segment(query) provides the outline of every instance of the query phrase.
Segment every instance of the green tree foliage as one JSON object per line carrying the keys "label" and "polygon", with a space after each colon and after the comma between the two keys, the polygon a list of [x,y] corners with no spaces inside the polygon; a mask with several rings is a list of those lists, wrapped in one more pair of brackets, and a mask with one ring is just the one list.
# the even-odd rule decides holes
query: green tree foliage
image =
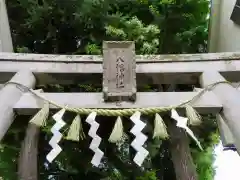
{"label": "green tree foliage", "polygon": [[[207,16],[209,12],[209,0],[70,0],[66,1],[62,0],[8,0],[7,2],[14,45],[17,52],[21,52],[69,54],[101,54],[102,40],[131,40],[135,41],[137,54],[183,53],[191,53],[206,52],[207,39],[208,33],[208,23]],[[149,138],[147,146],[151,156],[147,160],[142,169],[135,167],[132,158],[135,152],[129,147],[131,137],[128,133],[126,137],[126,141],[117,147],[106,142],[113,126],[114,120],[106,118],[100,117],[99,122],[112,122],[107,124],[102,125],[99,132],[103,140],[101,147],[106,154],[101,168],[93,168],[90,163],[92,155],[88,148],[89,143],[91,139],[88,138],[80,143],[75,143],[67,141],[62,142],[63,151],[56,161],[52,165],[44,166],[46,153],[51,149],[48,144],[51,134],[42,133],[41,139],[39,143],[40,159],[40,179],[78,179],[105,180],[109,179],[114,180],[136,179],[140,180],[175,179],[175,176],[167,141],[154,141]],[[193,142],[192,147],[192,154],[195,161],[200,179],[211,180],[213,176],[214,172],[211,166],[213,160],[212,151],[214,142],[212,136],[216,131],[216,124],[212,123],[205,124],[195,130],[200,138],[203,145],[206,150],[200,153]],[[1,148],[0,159],[0,165],[1,175],[4,175],[5,180],[16,180],[10,172],[17,157],[10,154],[17,152],[6,148]],[[47,85],[44,89],[48,91],[88,91],[101,91],[97,85],[77,85],[71,86]],[[153,117],[148,117],[148,128],[145,133],[150,137],[153,129],[152,124]],[[151,85],[147,85],[148,92],[156,89]],[[128,131],[132,125],[127,123],[124,131]],[[84,130],[87,132],[89,127],[84,123]],[[210,117],[206,117],[206,123]],[[9,157],[15,157],[14,161]],[[2,169],[6,170],[2,173]]]}
{"label": "green tree foliage", "polygon": [[14,173],[16,169],[15,167],[17,154],[19,149],[12,147],[0,145],[0,179],[3,178],[3,180],[12,180],[17,179],[16,174]]}
{"label": "green tree foliage", "polygon": [[132,40],[136,41],[138,53],[165,53],[202,52],[206,50],[207,36],[207,26],[208,22],[206,18],[209,10],[208,6],[209,4],[208,0],[184,0],[180,1],[170,0],[85,0],[56,1],[50,0],[20,0],[16,1],[10,0],[8,3],[10,20],[15,47],[26,48],[33,52],[40,53],[81,53],[79,54],[91,53],[98,54],[103,40]]}

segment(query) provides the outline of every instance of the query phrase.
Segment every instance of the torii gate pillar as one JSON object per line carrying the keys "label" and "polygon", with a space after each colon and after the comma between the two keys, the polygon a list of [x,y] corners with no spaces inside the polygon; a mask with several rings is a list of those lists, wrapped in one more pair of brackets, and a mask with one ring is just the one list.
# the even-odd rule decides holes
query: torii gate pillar
{"label": "torii gate pillar", "polygon": [[13,52],[13,47],[11,34],[10,29],[8,18],[7,10],[5,2],[5,0],[0,0],[0,52]]}
{"label": "torii gate pillar", "polygon": [[[16,85],[12,84],[7,84],[1,89],[0,90],[0,143],[9,128],[14,120],[15,116],[15,114],[13,110],[13,107],[18,101],[24,92]],[[31,72],[27,71],[21,71],[16,73],[10,81],[10,82],[14,82],[22,84],[30,88],[34,88],[36,81],[35,77]]]}
{"label": "torii gate pillar", "polygon": [[[225,118],[226,123],[228,126],[234,137],[235,143],[238,153],[240,153],[240,91],[230,85],[231,84],[224,83],[215,86],[212,90],[217,96],[221,101],[223,106],[223,110],[222,112]],[[200,78],[200,83],[202,87],[206,87],[211,84],[222,81],[226,81],[226,80],[219,72],[211,71],[206,71],[205,73],[204,71]]]}

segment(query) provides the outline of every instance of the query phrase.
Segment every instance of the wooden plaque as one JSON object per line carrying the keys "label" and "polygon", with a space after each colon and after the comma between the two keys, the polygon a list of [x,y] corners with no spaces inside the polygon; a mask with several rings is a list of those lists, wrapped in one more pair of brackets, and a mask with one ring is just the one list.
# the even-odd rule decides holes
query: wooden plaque
{"label": "wooden plaque", "polygon": [[136,101],[136,70],[135,51],[135,47],[134,42],[130,41],[107,41],[103,43],[103,92],[105,101],[115,101],[122,100],[127,101],[125,100]]}

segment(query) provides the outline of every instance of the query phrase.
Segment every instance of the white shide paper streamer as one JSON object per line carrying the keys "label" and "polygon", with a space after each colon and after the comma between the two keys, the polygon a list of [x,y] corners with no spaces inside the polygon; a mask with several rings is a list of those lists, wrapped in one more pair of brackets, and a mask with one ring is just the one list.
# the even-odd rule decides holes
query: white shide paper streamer
{"label": "white shide paper streamer", "polygon": [[60,146],[58,144],[60,141],[62,137],[62,135],[60,131],[59,130],[66,124],[62,119],[63,114],[65,113],[65,109],[62,109],[53,116],[53,118],[56,122],[52,128],[51,129],[52,134],[53,132],[53,136],[49,142],[49,143],[52,148],[52,149],[48,154],[46,157],[46,158],[50,163],[59,155],[62,150]]}
{"label": "white shide paper streamer", "polygon": [[102,139],[96,133],[99,127],[99,125],[95,120],[97,113],[95,112],[93,112],[87,117],[86,122],[90,124],[90,131],[89,129],[88,135],[93,138],[89,148],[95,153],[91,161],[91,162],[94,166],[98,167],[101,162],[101,160],[104,154],[99,148],[99,146],[101,142]]}
{"label": "white shide paper streamer", "polygon": [[141,113],[137,111],[137,112],[133,114],[130,118],[134,124],[134,125],[130,132],[134,135],[135,135],[135,139],[132,141],[131,145],[137,152],[133,160],[138,166],[141,166],[143,162],[148,155],[149,153],[146,149],[142,147],[146,141],[148,137],[141,132],[144,128],[147,125],[143,122],[142,122],[140,118],[141,114]]}
{"label": "white shide paper streamer", "polygon": [[188,118],[183,117],[179,116],[176,110],[174,109],[172,109],[171,112],[171,118],[172,118],[177,121],[177,122],[176,126],[182,128],[186,130],[186,131],[197,144],[200,149],[203,150],[203,149],[200,143],[197,139],[194,134],[188,126],[187,127]]}

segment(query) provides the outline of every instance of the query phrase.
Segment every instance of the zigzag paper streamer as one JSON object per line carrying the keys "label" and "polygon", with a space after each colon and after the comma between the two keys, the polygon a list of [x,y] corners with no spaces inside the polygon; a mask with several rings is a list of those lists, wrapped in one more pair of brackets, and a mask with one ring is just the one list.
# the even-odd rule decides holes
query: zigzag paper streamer
{"label": "zigzag paper streamer", "polygon": [[176,126],[181,128],[185,129],[187,133],[192,137],[190,138],[193,138],[201,150],[203,150],[203,149],[200,143],[197,139],[194,134],[188,126],[187,127],[188,118],[183,117],[179,116],[176,110],[174,109],[172,109],[171,112],[171,118],[172,118],[177,121],[177,122]]}
{"label": "zigzag paper streamer", "polygon": [[48,154],[46,157],[46,158],[50,163],[59,155],[62,150],[60,146],[58,144],[60,141],[62,137],[62,135],[59,130],[66,124],[62,119],[63,114],[65,113],[65,109],[63,109],[61,110],[53,116],[53,118],[56,122],[52,128],[51,129],[52,134],[53,132],[53,136],[49,142],[49,143],[52,148],[52,149]]}
{"label": "zigzag paper streamer", "polygon": [[133,160],[138,166],[141,166],[143,162],[148,155],[149,153],[146,149],[142,147],[146,141],[148,137],[141,132],[146,125],[144,122],[142,122],[140,118],[141,114],[140,112],[135,112],[130,118],[134,124],[134,125],[130,132],[134,135],[135,135],[135,139],[132,141],[131,145],[137,152]]}
{"label": "zigzag paper streamer", "polygon": [[91,162],[94,166],[98,167],[101,162],[101,160],[104,154],[99,148],[99,146],[101,142],[101,137],[99,137],[96,133],[99,127],[99,125],[95,120],[97,113],[95,112],[93,112],[87,117],[86,122],[90,124],[90,129],[88,133],[89,136],[93,138],[89,148],[95,153],[91,161]]}

